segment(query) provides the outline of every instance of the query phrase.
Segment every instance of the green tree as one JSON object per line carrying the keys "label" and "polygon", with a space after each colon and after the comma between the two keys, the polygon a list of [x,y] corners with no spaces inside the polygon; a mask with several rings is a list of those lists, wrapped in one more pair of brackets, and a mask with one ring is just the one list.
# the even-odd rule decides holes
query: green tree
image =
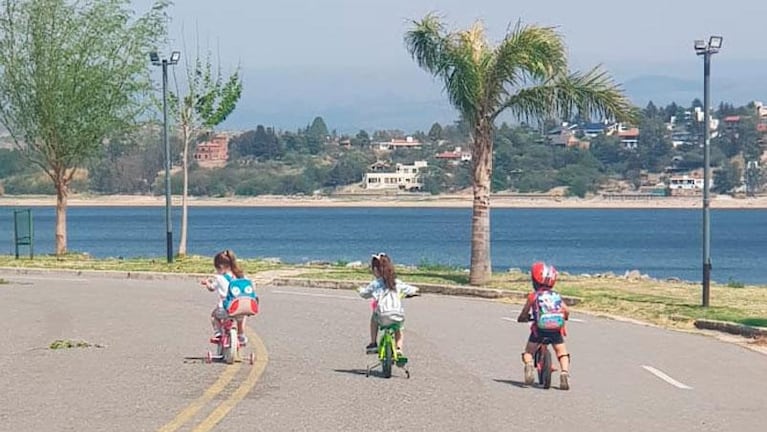
{"label": "green tree", "polygon": [[42,169],[54,184],[56,197],[55,254],[60,255],[67,253],[66,215],[69,187],[77,171],[86,165],[98,152],[103,140],[130,127],[146,106],[144,94],[151,88],[147,60],[148,51],[164,37],[166,1],[157,0],[146,15],[135,17],[130,0],[68,2],[64,0],[3,0],[0,12],[0,122],[10,133],[15,143],[32,163]]}
{"label": "green tree", "polygon": [[317,154],[323,151],[324,145],[327,141],[329,134],[327,126],[322,117],[316,117],[306,131],[306,140],[310,154]]}
{"label": "green tree", "polygon": [[522,118],[546,118],[555,114],[562,118],[570,118],[574,112],[591,113],[621,118],[629,117],[633,110],[628,100],[605,72],[595,69],[587,73],[572,73],[568,71],[566,50],[563,39],[553,28],[517,25],[495,47],[487,42],[483,26],[478,22],[465,31],[447,32],[441,20],[434,14],[429,14],[421,20],[413,22],[413,26],[405,35],[406,46],[411,55],[420,67],[442,80],[449,100],[458,110],[471,131],[473,165],[472,182],[474,199],[473,204],[470,284],[478,285],[486,284],[491,275],[489,216],[493,145],[492,135],[496,118],[505,111]]}
{"label": "green tree", "polygon": [[652,172],[660,172],[670,161],[672,148],[673,148],[670,135],[663,121],[657,117],[643,117],[639,125],[640,134],[638,142],[638,151],[644,168]]}
{"label": "green tree", "polygon": [[428,133],[428,136],[429,140],[435,143],[443,139],[443,129],[439,122],[435,122],[431,127]]}
{"label": "green tree", "polygon": [[178,253],[179,257],[186,255],[187,249],[189,177],[189,158],[190,144],[196,140],[201,133],[210,134],[216,126],[221,125],[234,110],[242,94],[242,83],[238,70],[225,78],[219,66],[214,68],[209,51],[204,59],[197,53],[193,60],[184,60],[185,78],[183,85],[176,79],[176,92],[170,95],[171,109],[177,120],[178,132],[183,146],[182,155],[183,180],[181,229]]}
{"label": "green tree", "polygon": [[739,186],[742,172],[741,168],[735,163],[727,161],[718,169],[714,171],[714,185],[713,183],[712,191],[719,193],[726,193]]}

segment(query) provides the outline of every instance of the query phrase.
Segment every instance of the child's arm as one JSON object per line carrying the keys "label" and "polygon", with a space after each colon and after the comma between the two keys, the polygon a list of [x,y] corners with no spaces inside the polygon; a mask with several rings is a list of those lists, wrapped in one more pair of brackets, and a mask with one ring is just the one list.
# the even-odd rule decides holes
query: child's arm
{"label": "child's arm", "polygon": [[396,280],[396,284],[398,291],[406,296],[412,296],[417,294],[418,292],[418,288],[400,281],[401,280]]}
{"label": "child's arm", "polygon": [[532,308],[532,302],[534,298],[534,294],[530,293],[532,294],[527,296],[526,302],[521,311],[517,319],[518,322],[523,323],[527,322],[531,319],[529,317],[531,306]]}
{"label": "child's arm", "polygon": [[564,317],[565,320],[569,320],[569,309],[563,300],[562,305],[562,306]]}
{"label": "child's arm", "polygon": [[212,279],[210,278],[205,278],[200,280],[200,284],[204,286],[207,290],[211,292],[215,291],[215,287],[213,286]]}
{"label": "child's arm", "polygon": [[358,289],[358,291],[359,295],[363,298],[370,298],[374,296],[372,294],[376,286],[376,284],[374,280],[373,282],[369,283],[366,287],[362,287]]}

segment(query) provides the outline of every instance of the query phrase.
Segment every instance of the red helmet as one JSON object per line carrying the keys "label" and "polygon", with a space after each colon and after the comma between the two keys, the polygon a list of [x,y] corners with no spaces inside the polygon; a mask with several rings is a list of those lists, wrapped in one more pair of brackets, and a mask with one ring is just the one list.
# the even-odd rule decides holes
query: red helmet
{"label": "red helmet", "polygon": [[553,288],[557,280],[558,272],[554,266],[543,262],[535,262],[531,267],[531,278],[536,289],[540,286],[543,286]]}

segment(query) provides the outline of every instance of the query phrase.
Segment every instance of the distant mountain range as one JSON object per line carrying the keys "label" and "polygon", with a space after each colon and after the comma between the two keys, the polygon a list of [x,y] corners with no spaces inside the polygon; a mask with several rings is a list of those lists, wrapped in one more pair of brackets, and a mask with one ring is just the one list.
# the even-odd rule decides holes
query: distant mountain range
{"label": "distant mountain range", "polygon": [[[409,132],[428,129],[433,122],[450,123],[458,117],[444,96],[439,83],[413,65],[409,67],[383,69],[353,68],[243,70],[244,94],[239,106],[223,127],[231,129],[252,129],[259,124],[289,130],[308,125],[316,115],[322,116],[330,128],[342,133],[354,133],[360,129],[399,129]],[[624,70],[616,73],[616,80],[620,81],[633,102],[642,108],[651,100],[657,105],[665,105],[672,102],[687,106],[696,98],[703,99],[702,62],[687,63],[660,67],[645,66],[643,71]],[[767,61],[729,62],[712,64],[712,104],[717,105],[721,100],[740,105],[756,100],[767,101]]]}

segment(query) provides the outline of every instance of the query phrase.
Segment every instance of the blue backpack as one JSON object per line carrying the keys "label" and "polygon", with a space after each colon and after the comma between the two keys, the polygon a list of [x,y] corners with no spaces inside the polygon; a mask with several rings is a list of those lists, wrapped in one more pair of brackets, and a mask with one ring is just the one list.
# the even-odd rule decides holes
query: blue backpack
{"label": "blue backpack", "polygon": [[223,275],[229,283],[227,295],[223,301],[224,308],[230,316],[254,315],[258,313],[258,297],[255,291],[254,286],[251,280],[247,278],[235,278],[228,274]]}
{"label": "blue backpack", "polygon": [[563,305],[563,301],[560,295],[556,291],[550,290],[545,290],[537,293],[533,306],[537,327],[542,330],[559,330],[563,328],[565,324]]}

